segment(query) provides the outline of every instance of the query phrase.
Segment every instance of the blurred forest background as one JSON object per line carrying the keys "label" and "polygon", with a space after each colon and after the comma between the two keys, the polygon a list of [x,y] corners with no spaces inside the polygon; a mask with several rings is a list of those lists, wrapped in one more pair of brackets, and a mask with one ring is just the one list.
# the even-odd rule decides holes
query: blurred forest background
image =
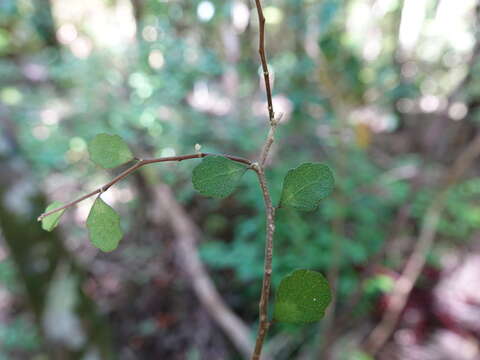
{"label": "blurred forest background", "polygon": [[[266,102],[258,55],[258,20],[253,2],[241,0],[0,0],[0,359],[187,359],[243,359],[250,348],[257,322],[263,262],[264,232],[263,201],[253,174],[247,175],[234,195],[222,201],[203,198],[194,192],[189,178],[196,161],[149,166],[109,190],[102,197],[121,214],[126,236],[115,253],[101,254],[89,243],[84,223],[92,201],[88,200],[67,211],[57,231],[44,233],[35,219],[52,200],[65,202],[98,187],[114,176],[90,163],[85,144],[99,132],[116,133],[129,142],[137,154],[147,157],[192,153],[197,142],[203,151],[225,153],[256,159],[267,129]],[[286,171],[304,161],[326,161],[336,172],[336,190],[314,214],[279,210],[273,268],[274,289],[284,275],[301,266],[325,273],[335,290],[336,298],[324,321],[306,326],[275,324],[269,335],[265,359],[420,359],[480,359],[480,182],[477,157],[480,152],[480,7],[475,0],[265,0],[266,40],[276,113],[283,113],[267,176],[276,200]]]}

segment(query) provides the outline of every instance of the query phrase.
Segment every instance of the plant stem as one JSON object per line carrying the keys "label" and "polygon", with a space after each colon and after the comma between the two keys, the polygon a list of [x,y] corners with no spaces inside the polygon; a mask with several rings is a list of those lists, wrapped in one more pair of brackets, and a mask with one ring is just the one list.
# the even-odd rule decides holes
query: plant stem
{"label": "plant stem", "polygon": [[267,98],[269,119],[271,124],[273,124],[275,117],[272,98],[269,74],[264,45],[265,29],[265,19],[261,3],[261,0],[255,0],[259,21],[259,49],[258,49],[261,61],[261,64],[263,72]]}
{"label": "plant stem", "polygon": [[62,206],[42,214],[36,219],[40,221],[47,216],[75,205],[84,200],[97,194],[105,192],[112,186],[143,166],[150,164],[162,162],[168,162],[181,161],[215,155],[223,156],[231,160],[251,166],[252,162],[247,159],[235,156],[229,155],[206,153],[196,153],[198,154],[193,154],[169,157],[140,160],[135,164],[121,173],[109,182],[93,191],[85,195]]}
{"label": "plant stem", "polygon": [[264,200],[266,211],[266,238],[265,249],[264,272],[261,294],[259,305],[259,327],[255,345],[254,352],[252,356],[252,360],[259,360],[261,355],[262,347],[270,325],[268,318],[268,309],[271,281],[272,268],[273,248],[273,239],[275,228],[275,208],[273,207],[263,168],[255,164],[252,167],[255,171],[258,177]]}
{"label": "plant stem", "polygon": [[264,270],[260,301],[259,304],[259,326],[256,339],[254,351],[251,358],[253,360],[260,360],[262,349],[270,324],[268,317],[268,309],[271,284],[273,249],[273,240],[275,228],[275,209],[272,204],[268,186],[265,175],[265,165],[269,152],[274,141],[274,137],[275,129],[280,119],[275,119],[275,115],[273,107],[272,95],[268,68],[265,51],[265,19],[262,8],[261,0],[255,0],[259,22],[259,52],[265,85],[269,119],[269,131],[260,156],[260,163],[250,165],[257,174],[264,200],[266,215],[266,236],[265,247]]}

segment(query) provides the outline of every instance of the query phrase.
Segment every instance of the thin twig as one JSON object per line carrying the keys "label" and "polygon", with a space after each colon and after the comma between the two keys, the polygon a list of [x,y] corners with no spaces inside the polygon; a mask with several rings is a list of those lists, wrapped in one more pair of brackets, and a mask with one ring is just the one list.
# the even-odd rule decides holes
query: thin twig
{"label": "thin twig", "polygon": [[259,308],[259,325],[252,360],[260,360],[263,346],[270,324],[268,317],[268,309],[271,284],[273,249],[273,240],[275,228],[275,209],[272,204],[268,186],[265,175],[265,165],[269,152],[274,141],[274,137],[275,129],[281,117],[276,119],[273,107],[272,96],[269,73],[265,51],[265,19],[262,8],[261,0],[255,0],[259,21],[259,53],[264,77],[269,117],[269,131],[260,156],[260,161],[251,165],[252,169],[256,172],[259,181],[263,196],[266,213],[266,236],[265,247],[264,270]]}
{"label": "thin twig", "polygon": [[262,149],[262,151],[260,157],[260,167],[264,168],[267,158],[268,154],[272,145],[274,141],[274,136],[276,125],[271,125],[267,136],[267,139]]}
{"label": "thin twig", "polygon": [[[109,182],[106,184],[87,194],[62,206],[42,214],[36,219],[40,221],[47,216],[77,204],[82,201],[97,194],[105,192],[112,186],[123,179],[143,166],[155,163],[181,161],[215,155],[219,155],[220,154],[203,153],[196,153],[198,154],[193,154],[178,156],[157,158],[151,159],[140,160],[135,164],[121,173]],[[247,159],[235,156],[221,154],[223,156],[231,160],[251,166],[252,162]]]}
{"label": "thin twig", "polygon": [[274,121],[270,123],[270,128],[264,145],[260,156],[260,165],[262,168],[264,167],[269,153],[272,145],[274,141],[274,138],[276,127],[281,120],[282,116],[283,118],[283,113],[280,113],[280,114]]}
{"label": "thin twig", "polygon": [[261,3],[261,0],[255,0],[259,21],[259,49],[258,49],[261,61],[261,64],[263,72],[266,90],[267,101],[268,105],[268,109],[270,124],[273,124],[275,120],[275,116],[273,108],[272,96],[270,83],[269,72],[266,57],[264,36],[265,38],[265,19]]}

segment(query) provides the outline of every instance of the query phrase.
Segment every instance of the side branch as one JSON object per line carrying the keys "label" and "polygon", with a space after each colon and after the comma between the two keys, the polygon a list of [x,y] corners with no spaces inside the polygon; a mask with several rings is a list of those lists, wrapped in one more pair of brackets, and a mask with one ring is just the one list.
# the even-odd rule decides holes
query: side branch
{"label": "side branch", "polygon": [[150,164],[164,162],[180,162],[180,161],[198,158],[202,158],[207,156],[218,155],[223,156],[231,160],[251,166],[252,162],[247,159],[235,156],[221,154],[203,153],[199,153],[193,154],[179,156],[156,158],[152,159],[140,160],[135,164],[121,173],[109,182],[106,184],[87,194],[62,206],[42,214],[36,219],[40,221],[47,216],[75,205],[88,198],[106,191],[112,186],[123,179],[143,166]]}

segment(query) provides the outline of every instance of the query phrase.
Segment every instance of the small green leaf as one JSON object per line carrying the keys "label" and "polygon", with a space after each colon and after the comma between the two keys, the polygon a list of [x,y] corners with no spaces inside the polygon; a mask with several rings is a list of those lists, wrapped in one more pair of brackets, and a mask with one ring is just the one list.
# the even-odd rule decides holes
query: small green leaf
{"label": "small green leaf", "polygon": [[[41,222],[42,222],[42,228],[47,231],[51,231],[58,225],[59,221],[65,210],[66,209],[64,209],[43,218]],[[60,202],[56,201],[47,206],[47,207],[44,212],[48,212],[64,205]]]}
{"label": "small green leaf", "polygon": [[334,185],[334,180],[333,173],[327,165],[320,163],[304,163],[294,169],[289,170],[284,180],[283,185],[282,193],[280,201],[280,207],[291,207],[305,211],[313,211],[318,207],[320,200],[326,197],[332,192]]}
{"label": "small green leaf", "polygon": [[222,156],[206,156],[199,165],[194,168],[192,178],[192,182],[195,189],[203,195],[219,198],[223,198],[229,195],[234,191],[243,175],[247,169],[247,167]]}
{"label": "small green leaf", "polygon": [[134,157],[128,146],[120,136],[102,133],[95,136],[92,141],[88,144],[88,150],[90,155],[90,159],[98,165],[104,168],[114,168],[123,164],[133,159]]}
{"label": "small green leaf", "polygon": [[120,226],[120,218],[113,208],[112,208],[99,197],[95,201],[91,209],[87,219],[87,227],[89,232],[90,240],[94,246],[105,252],[109,252],[115,250],[117,247],[119,242],[124,235]]}
{"label": "small green leaf", "polygon": [[331,300],[331,292],[327,281],[322,274],[314,271],[300,269],[302,270],[296,270],[282,279],[276,294],[276,299],[274,311],[274,319],[281,322],[300,323],[316,322],[322,318]]}

